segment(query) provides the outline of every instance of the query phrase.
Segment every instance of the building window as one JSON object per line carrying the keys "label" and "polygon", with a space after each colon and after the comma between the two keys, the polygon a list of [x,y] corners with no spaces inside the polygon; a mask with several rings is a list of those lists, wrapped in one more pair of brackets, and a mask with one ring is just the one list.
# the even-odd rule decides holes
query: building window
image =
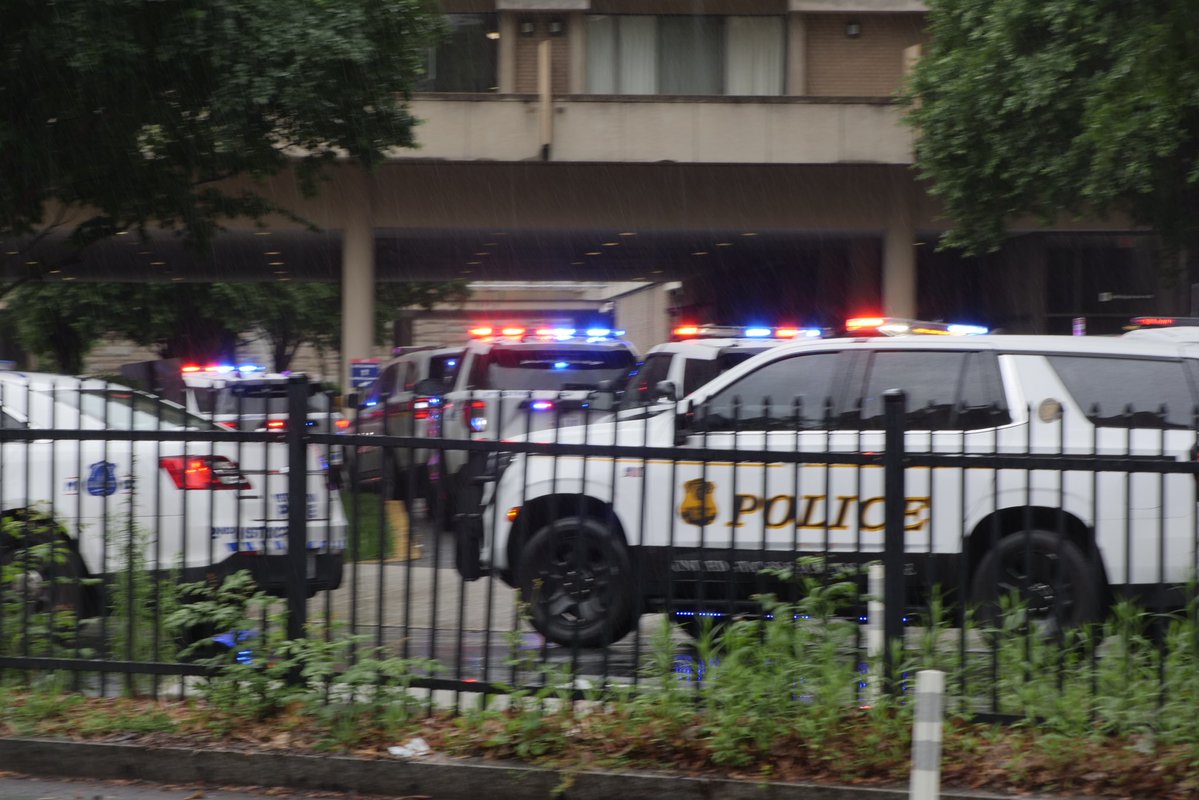
{"label": "building window", "polygon": [[780,95],[783,91],[785,39],[783,17],[700,16],[592,15],[587,18],[587,91],[596,94],[740,95]]}
{"label": "building window", "polygon": [[497,69],[498,53],[498,22],[496,14],[445,14],[448,31],[446,36],[438,46],[430,50],[426,75],[417,87],[417,91],[442,92],[495,92],[498,87]]}

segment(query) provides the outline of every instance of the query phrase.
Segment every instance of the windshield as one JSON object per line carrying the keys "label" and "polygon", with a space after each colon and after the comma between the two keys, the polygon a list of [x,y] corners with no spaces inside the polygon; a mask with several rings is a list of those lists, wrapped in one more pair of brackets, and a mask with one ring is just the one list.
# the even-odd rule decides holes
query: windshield
{"label": "windshield", "polygon": [[673,355],[669,353],[655,353],[649,355],[639,369],[631,372],[621,399],[620,408],[626,409],[650,405],[655,399],[655,389],[658,383],[667,379]]}
{"label": "windshield", "polygon": [[479,359],[472,370],[471,386],[476,389],[513,390],[589,390],[597,387],[601,381],[622,382],[635,363],[634,355],[628,350],[573,348],[556,347],[551,349],[493,349],[488,357]]}
{"label": "windshield", "polygon": [[[105,428],[117,430],[157,430],[185,428],[207,430],[219,430],[211,422],[192,414],[177,405],[132,390],[112,388],[54,392],[35,392],[48,398],[52,396],[56,402],[76,410],[82,415],[105,424]],[[50,419],[42,420],[46,425],[50,425]]]}
{"label": "windshield", "polygon": [[[288,411],[288,385],[284,383],[239,383],[219,389],[213,408],[213,414],[247,417],[261,417],[273,415],[286,415]],[[328,397],[319,391],[309,394],[307,405],[308,412],[327,413],[330,407]]]}

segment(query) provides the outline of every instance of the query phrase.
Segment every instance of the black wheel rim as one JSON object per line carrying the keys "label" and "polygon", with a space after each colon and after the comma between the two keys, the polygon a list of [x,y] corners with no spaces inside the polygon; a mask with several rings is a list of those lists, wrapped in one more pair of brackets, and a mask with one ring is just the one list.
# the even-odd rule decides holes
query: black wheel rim
{"label": "black wheel rim", "polygon": [[561,537],[543,549],[536,574],[539,583],[538,602],[549,618],[574,628],[581,628],[605,620],[612,605],[612,596],[617,575],[604,543],[585,538]]}
{"label": "black wheel rim", "polygon": [[995,584],[997,597],[1014,596],[1023,605],[1029,624],[1045,632],[1055,632],[1073,623],[1076,606],[1075,578],[1056,553],[1048,550],[1035,548],[1027,554],[1022,546],[1004,557],[998,566]]}

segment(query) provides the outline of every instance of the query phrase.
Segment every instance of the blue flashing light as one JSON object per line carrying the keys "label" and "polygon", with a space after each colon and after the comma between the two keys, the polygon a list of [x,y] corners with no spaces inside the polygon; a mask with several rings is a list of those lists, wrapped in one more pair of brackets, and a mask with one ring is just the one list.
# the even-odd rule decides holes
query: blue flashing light
{"label": "blue flashing light", "polygon": [[222,364],[211,368],[211,371],[221,374],[226,374],[234,372],[236,369],[235,365]]}
{"label": "blue flashing light", "polygon": [[553,401],[543,400],[541,401],[534,401],[530,407],[534,410],[538,411],[551,410],[555,407]]}
{"label": "blue flashing light", "polygon": [[988,333],[989,329],[983,326],[968,324],[949,324],[947,327],[948,332],[954,335],[984,335]]}
{"label": "blue flashing light", "polygon": [[470,428],[475,432],[482,432],[486,430],[487,424],[486,418],[482,417],[472,417],[470,420]]}
{"label": "blue flashing light", "polygon": [[249,373],[263,370],[263,368],[257,365],[251,364],[244,364],[237,367],[237,371],[244,373]]}
{"label": "blue flashing light", "polygon": [[800,334],[801,337],[810,338],[821,338],[823,335],[823,330],[819,328],[809,328],[807,329],[801,329]]}
{"label": "blue flashing light", "polygon": [[553,368],[557,370],[563,370],[569,368],[569,363],[562,361],[558,361],[553,364]]}
{"label": "blue flashing light", "polygon": [[455,367],[458,365],[458,361],[455,359],[450,359],[446,361],[446,366],[451,367]]}
{"label": "blue flashing light", "polygon": [[601,338],[611,336],[613,332],[611,329],[605,328],[588,328],[586,331],[586,336],[594,338]]}
{"label": "blue flashing light", "polygon": [[556,328],[551,331],[552,335],[557,338],[569,338],[574,336],[577,331],[573,328]]}
{"label": "blue flashing light", "polygon": [[756,338],[769,337],[773,334],[772,328],[763,327],[749,327],[744,330],[744,337]]}

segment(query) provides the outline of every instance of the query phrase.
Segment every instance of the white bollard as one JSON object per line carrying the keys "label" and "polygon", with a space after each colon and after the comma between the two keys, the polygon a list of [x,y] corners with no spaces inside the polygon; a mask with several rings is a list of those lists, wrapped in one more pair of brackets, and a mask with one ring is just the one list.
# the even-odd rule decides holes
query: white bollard
{"label": "white bollard", "polygon": [[882,677],[878,670],[884,646],[883,616],[884,566],[880,564],[871,564],[868,569],[868,582],[867,591],[869,598],[867,608],[866,641],[866,653],[869,672],[867,678],[864,696],[864,705],[873,706],[877,704]]}
{"label": "white bollard", "polygon": [[916,677],[914,717],[912,744],[912,765],[909,796],[910,800],[939,800],[940,767],[944,706],[945,673],[937,670],[921,670]]}

